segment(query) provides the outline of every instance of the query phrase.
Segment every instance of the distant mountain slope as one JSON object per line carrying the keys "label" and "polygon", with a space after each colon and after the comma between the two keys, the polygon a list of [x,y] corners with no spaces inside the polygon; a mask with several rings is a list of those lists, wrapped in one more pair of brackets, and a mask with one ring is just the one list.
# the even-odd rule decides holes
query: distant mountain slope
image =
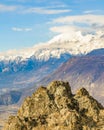
{"label": "distant mountain slope", "polygon": [[102,49],[96,49],[92,51],[87,54],[89,56],[97,56],[95,55],[99,56],[103,55],[104,57],[104,48],[100,48]]}
{"label": "distant mountain slope", "polygon": [[71,89],[71,88],[68,82],[56,81],[55,81],[51,83],[46,87],[41,87],[36,90],[33,94],[25,99],[16,116],[10,116],[3,130],[14,130],[12,129],[19,130],[103,130],[104,126],[104,107],[99,103],[94,98],[89,95],[88,91],[84,88],[82,88],[75,93],[77,94],[72,94]]}
{"label": "distant mountain slope", "polygon": [[0,95],[0,105],[7,105],[14,104],[18,102],[22,94],[22,92],[16,91],[11,91],[9,92],[8,92],[4,94]]}
{"label": "distant mountain slope", "polygon": [[43,79],[41,82],[42,84],[46,84],[53,80],[60,80],[69,81],[72,87],[73,92],[74,91],[79,88],[82,87],[84,87],[88,89],[90,93],[91,94],[104,104],[104,56],[84,56],[80,57],[76,57],[72,58],[57,69],[56,71],[44,78]]}
{"label": "distant mountain slope", "polygon": [[[30,59],[29,59],[26,61],[22,61],[18,63],[14,64],[16,63],[13,61],[6,64],[6,67],[10,70],[6,72],[1,72],[0,75],[0,88],[2,88],[4,89],[2,90],[6,90],[3,88],[11,88],[9,89],[14,88],[16,89],[30,86],[30,87],[34,85],[34,83],[38,82],[41,79],[45,76],[53,71],[59,67],[59,66],[70,58],[71,58],[71,55],[66,53],[67,54],[64,54],[60,55],[60,58],[50,58],[49,60],[45,61],[38,61]],[[3,66],[4,66],[3,62],[2,65]]]}

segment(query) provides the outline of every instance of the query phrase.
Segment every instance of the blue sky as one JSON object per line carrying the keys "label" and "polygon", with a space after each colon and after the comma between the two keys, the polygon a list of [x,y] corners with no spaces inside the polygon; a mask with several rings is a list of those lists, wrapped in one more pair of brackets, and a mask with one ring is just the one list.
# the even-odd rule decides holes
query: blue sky
{"label": "blue sky", "polygon": [[45,42],[52,38],[54,36],[59,33],[64,33],[62,32],[67,31],[67,25],[69,30],[77,28],[80,29],[84,28],[85,30],[89,28],[96,29],[96,30],[104,28],[104,23],[103,25],[104,17],[104,0],[51,0],[4,0],[0,0],[0,52],[9,50],[14,49],[19,49],[33,46],[33,45],[41,42]]}

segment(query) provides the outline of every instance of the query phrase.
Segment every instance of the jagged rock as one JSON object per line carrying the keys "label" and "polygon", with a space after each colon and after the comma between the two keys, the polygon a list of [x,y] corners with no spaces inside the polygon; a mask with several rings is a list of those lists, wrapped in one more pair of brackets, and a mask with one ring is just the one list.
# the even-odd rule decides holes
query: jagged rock
{"label": "jagged rock", "polygon": [[89,95],[88,91],[84,88],[81,88],[81,89],[77,91],[76,95],[79,96],[83,96],[87,95],[88,96]]}
{"label": "jagged rock", "polygon": [[76,94],[77,95],[73,95],[71,91],[71,88],[68,82],[57,81],[53,81],[55,82],[50,83],[47,88],[45,87],[41,87],[36,90],[37,91],[33,93],[31,97],[26,98],[24,102],[19,110],[17,114],[17,116],[11,116],[5,126],[3,130],[103,130],[104,128],[104,110],[103,106],[90,96],[88,92],[85,88],[81,88]]}
{"label": "jagged rock", "polygon": [[81,88],[80,91],[79,89],[74,98],[78,101],[79,105],[79,108],[82,113],[83,111],[85,115],[89,117],[93,118],[94,121],[97,121],[98,119],[100,110],[103,109],[103,106],[99,103],[92,97],[90,96],[88,92],[85,88]]}

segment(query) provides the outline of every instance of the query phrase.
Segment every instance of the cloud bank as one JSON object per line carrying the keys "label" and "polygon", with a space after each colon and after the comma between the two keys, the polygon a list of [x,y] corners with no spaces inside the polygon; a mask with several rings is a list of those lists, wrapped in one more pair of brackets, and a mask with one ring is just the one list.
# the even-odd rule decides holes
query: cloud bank
{"label": "cloud bank", "polygon": [[89,14],[85,15],[80,15],[72,16],[62,17],[54,19],[51,23],[52,25],[56,25],[52,27],[49,29],[53,32],[58,33],[64,33],[70,31],[68,32],[74,31],[78,31],[76,30],[87,32],[91,31],[94,32],[101,30],[103,31],[104,29],[104,15],[94,15]]}

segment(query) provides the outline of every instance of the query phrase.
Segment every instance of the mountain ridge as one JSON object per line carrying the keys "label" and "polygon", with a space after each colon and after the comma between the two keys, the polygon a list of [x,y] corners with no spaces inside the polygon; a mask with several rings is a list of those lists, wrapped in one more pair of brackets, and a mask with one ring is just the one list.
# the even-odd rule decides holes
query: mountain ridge
{"label": "mountain ridge", "polygon": [[41,43],[29,48],[25,48],[21,50],[12,50],[5,52],[0,53],[0,60],[14,60],[19,57],[22,59],[20,60],[25,60],[33,56],[38,60],[47,60],[51,57],[54,57],[59,58],[61,54],[67,53],[71,55],[82,55],[86,54],[95,49],[97,49],[104,48],[104,43],[103,45],[104,37],[104,32],[99,31],[94,34],[93,32],[86,32],[86,33],[79,31],[72,33],[66,33],[58,35],[53,38],[47,42],[45,43]]}
{"label": "mountain ridge", "polygon": [[[28,69],[30,67],[36,66],[36,64],[41,64],[42,62],[46,62],[51,59],[60,59],[62,55],[70,55],[70,57],[76,56],[80,56],[88,54],[92,51],[96,49],[99,49],[104,48],[104,44],[103,43],[104,39],[103,32],[100,32],[100,31],[95,34],[91,33],[92,32],[84,34],[86,33],[84,33],[79,31],[75,33],[70,34],[72,33],[59,34],[61,35],[56,36],[52,39],[46,43],[42,44],[36,45],[32,48],[28,48],[17,51],[16,50],[12,51],[13,50],[4,53],[0,53],[0,72],[2,72],[2,73],[14,71],[15,72],[19,70],[19,68],[21,72],[23,69]],[[12,67],[11,65],[12,63]],[[28,68],[26,68],[27,66]],[[35,69],[37,69],[36,67]]]}

